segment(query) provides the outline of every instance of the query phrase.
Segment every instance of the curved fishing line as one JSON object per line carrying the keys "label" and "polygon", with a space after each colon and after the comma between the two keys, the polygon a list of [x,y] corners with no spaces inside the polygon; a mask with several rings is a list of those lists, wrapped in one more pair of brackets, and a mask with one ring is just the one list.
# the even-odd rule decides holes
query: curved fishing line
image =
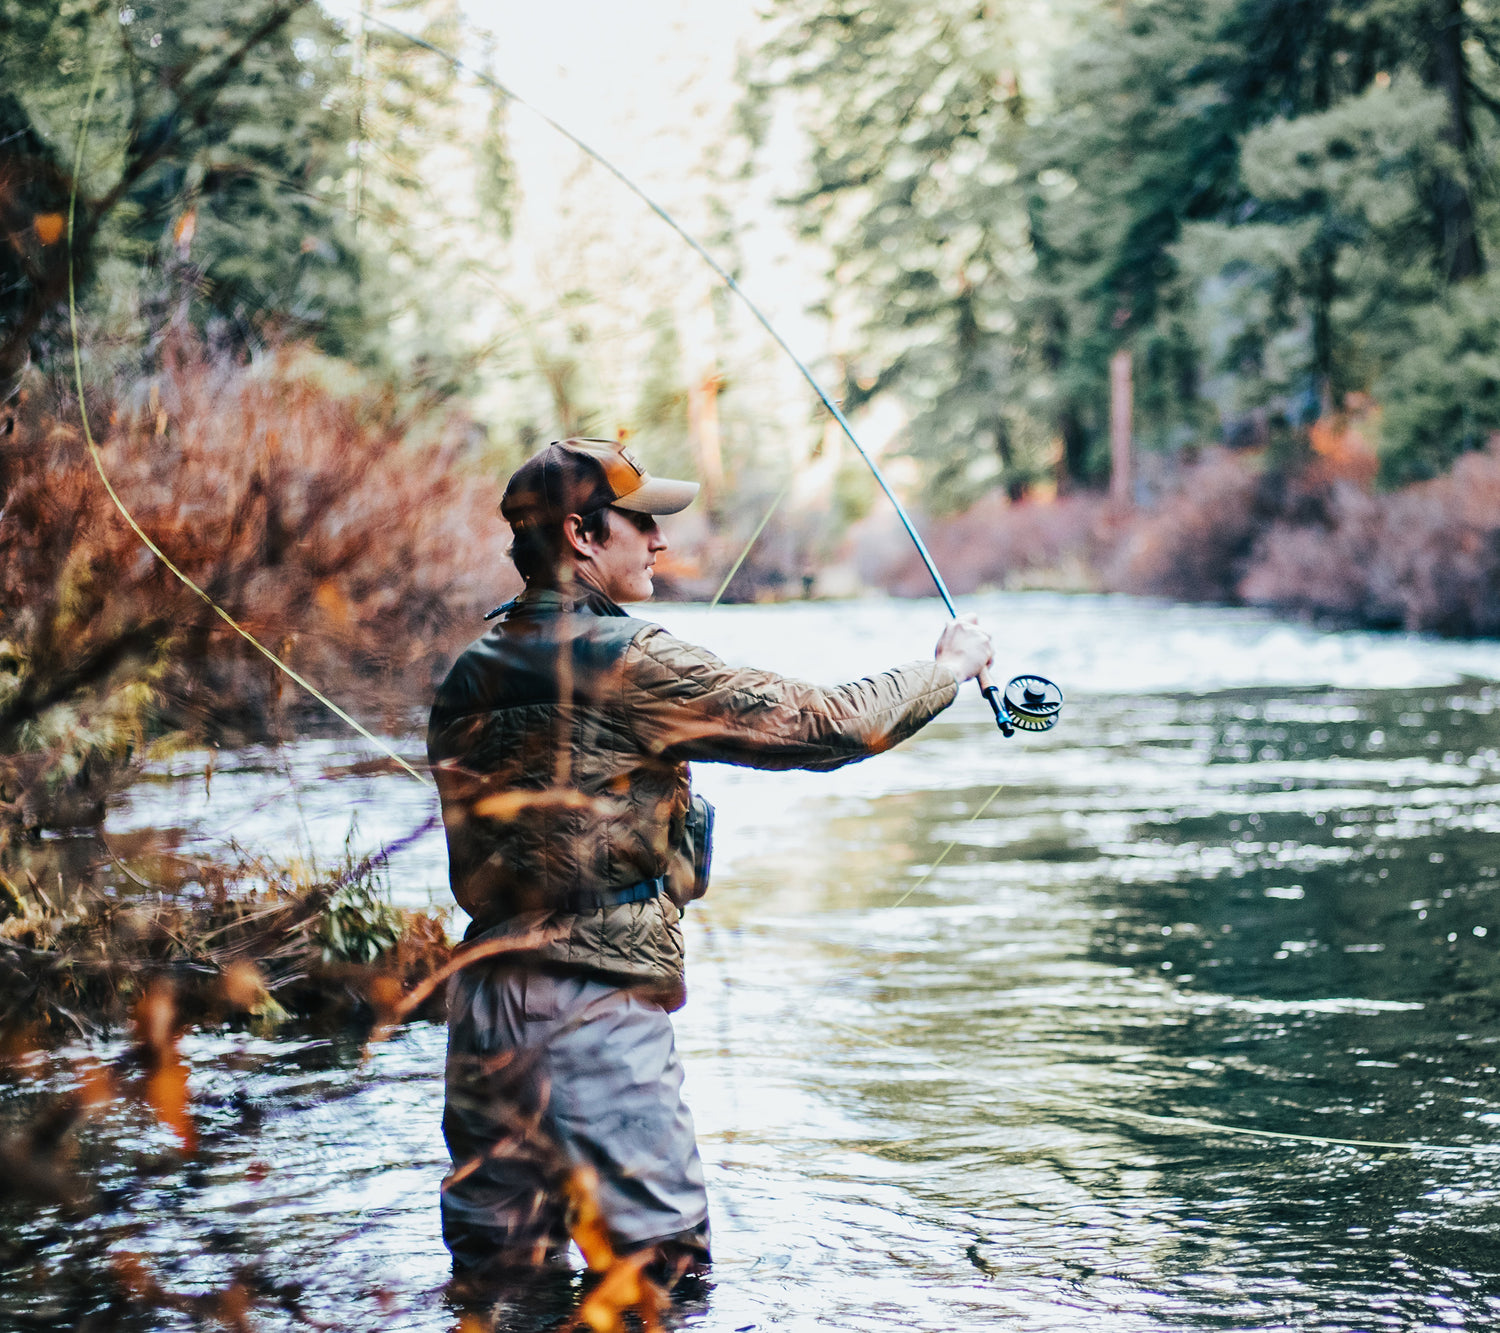
{"label": "curved fishing line", "polygon": [[[1029,1096],[1063,1104],[1068,1108],[1108,1119],[1127,1119],[1178,1129],[1192,1129],[1243,1137],[1313,1146],[1340,1147],[1369,1150],[1477,1156],[1500,1153],[1500,1144],[1460,1145],[1432,1144],[1420,1141],[1394,1141],[1348,1138],[1271,1130],[1192,1117],[1162,1115],[1046,1091],[1031,1084],[1000,1078],[967,1068],[962,1068],[933,1056],[917,1053],[920,1062],[970,1082],[978,1081],[1000,1089],[1024,1091]],[[884,1037],[830,1021],[830,1026],[892,1050],[911,1053],[909,1048]]]}
{"label": "curved fishing line", "polygon": [[[523,98],[492,75],[470,65],[457,55],[370,13],[369,20],[411,43],[428,50],[533,114],[611,174],[677,234],[741,302],[795,366],[868,467],[910,537],[951,617],[959,616],[950,593],[927,548],[902,504],[890,487],[880,469],[859,440],[843,412],[761,309],[711,253],[649,194],[606,157],[542,109]],[[770,516],[769,511],[750,543],[759,536]]]}
{"label": "curved fishing line", "polygon": [[[949,842],[919,880],[911,886],[894,902],[884,909],[888,911],[899,907],[928,882],[961,840],[962,832]],[[963,825],[964,829],[978,820],[998,797],[1007,784],[1002,780]]]}
{"label": "curved fishing line", "polygon": [[[77,324],[73,245],[77,184],[101,70],[96,66],[86,103],[76,151],[67,220],[69,323],[82,429],[93,464],[110,499],[135,534],[162,564],[236,633],[276,667],[424,786],[432,782],[248,632],[153,541],[121,500],[105,470],[86,410]],[[740,299],[794,363],[867,464],[906,527],[926,565],[949,612],[956,617],[956,608],[919,535],[845,418],[800,359],[736,282],[690,234],[618,169],[556,121],[493,79],[434,45],[374,17],[374,22],[446,59],[533,112],[614,175],[681,236]],[[1135,1120],[1162,1126],[1313,1146],[1474,1156],[1500,1152],[1500,1145],[1437,1145],[1420,1142],[1357,1139],[1277,1131],[1187,1117],[1167,1116],[1050,1093],[1027,1085],[1027,1093],[1105,1118]],[[934,1056],[919,1054],[920,1062],[962,1078],[1012,1089],[1020,1085],[955,1066]],[[773,502],[709,605],[716,605],[788,490],[789,481]],[[900,906],[929,880],[961,839],[952,839],[922,877],[890,906]],[[835,1023],[829,1025],[895,1051],[910,1050],[883,1037]],[[976,822],[1004,789],[1003,783],[995,788],[967,822]]]}
{"label": "curved fishing line", "polygon": [[100,66],[96,65],[86,103],[75,154],[73,177],[67,215],[69,324],[82,430],[94,467],[112,503],[138,538],[177,579],[207,605],[229,627],[284,674],[423,785],[432,786],[432,780],[418,772],[414,767],[258,640],[172,560],[146,532],[120,498],[103,465],[102,455],[92,434],[85,399],[77,321],[73,241],[76,200],[81,162],[100,76]]}
{"label": "curved fishing line", "polygon": [[[611,174],[676,233],[742,303],[789,358],[859,454],[890,501],[928,571],[950,615],[957,619],[957,611],[948,589],[924,543],[903,506],[856,435],[844,414],[755,302],[692,234],[619,168],[566,127],[489,74],[474,68],[455,54],[371,14],[369,19],[410,43],[430,51],[532,113]],[[1432,1145],[1427,1143],[1353,1139],[1260,1129],[1187,1117],[1166,1116],[1043,1092],[1039,1095],[1106,1118],[1127,1118],[1178,1129],[1184,1128],[1280,1142],[1371,1150],[1476,1155],[1500,1152],[1500,1145]],[[788,490],[790,482],[778,494],[709,604],[715,607]],[[919,881],[890,906],[899,907],[931,878],[961,839],[951,840]],[[924,1063],[972,1080],[976,1074],[930,1056],[920,1056]],[[995,788],[967,822],[973,823],[987,810],[1004,788],[1004,782]],[[907,1049],[887,1040],[865,1033],[855,1035],[901,1051]],[[998,1082],[980,1075],[981,1082]]]}
{"label": "curved fishing line", "polygon": [[773,515],[790,490],[794,477],[789,477],[773,500],[737,558],[731,566],[708,605],[708,609],[714,609],[719,603],[725,592],[758,540]]}

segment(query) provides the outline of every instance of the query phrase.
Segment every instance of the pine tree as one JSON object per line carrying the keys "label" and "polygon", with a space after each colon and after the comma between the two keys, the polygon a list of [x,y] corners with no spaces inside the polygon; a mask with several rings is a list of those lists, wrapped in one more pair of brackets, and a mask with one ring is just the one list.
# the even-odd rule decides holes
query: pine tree
{"label": "pine tree", "polygon": [[[351,248],[334,177],[348,140],[330,106],[345,75],[341,32],[313,6],[293,2],[233,16],[206,0],[178,0],[117,8],[4,0],[0,7],[0,82],[6,89],[7,144],[0,148],[0,170],[28,185],[40,218],[75,203],[74,262],[78,276],[92,285],[94,313],[131,344],[189,282],[194,317],[241,341],[264,319],[342,350],[357,336],[359,266]],[[47,354],[47,328],[65,288],[67,237],[57,237],[41,269],[32,263],[0,312],[0,373],[13,374],[30,351]],[[87,142],[79,181],[67,179],[92,86]]]}
{"label": "pine tree", "polygon": [[[777,91],[791,91],[812,139],[809,190],[795,202],[804,223],[834,245],[833,302],[861,297],[850,399],[896,391],[913,407],[914,451],[928,453],[936,484],[961,492],[982,481],[975,440],[983,432],[1002,456],[1005,480],[1036,474],[1047,446],[1018,458],[1013,437],[1024,431],[1057,448],[1063,478],[1084,481],[1101,473],[1110,359],[1122,348],[1133,353],[1137,439],[1159,450],[1226,436],[1261,440],[1278,417],[1296,432],[1361,389],[1392,405],[1384,435],[1388,477],[1423,474],[1473,441],[1484,416],[1447,402],[1438,416],[1469,423],[1441,446],[1399,404],[1416,391],[1401,361],[1418,336],[1469,346],[1481,333],[1463,286],[1483,280],[1496,219],[1484,167],[1495,133],[1499,18],[1491,5],[1444,0],[1136,0],[1055,18],[1052,62],[1034,44],[1028,61],[1014,35],[1035,18],[1025,6],[782,0],[780,35],[767,47],[750,102],[763,110]],[[1409,448],[1422,456],[1414,471],[1400,460]]]}
{"label": "pine tree", "polygon": [[1028,403],[1027,348],[1016,338],[1016,299],[1029,265],[1025,211],[1016,185],[1027,107],[1020,81],[1016,25],[1023,19],[991,3],[834,0],[781,0],[774,10],[780,35],[763,50],[748,102],[751,115],[769,116],[778,92],[789,96],[811,144],[808,188],[793,202],[807,231],[820,235],[831,246],[830,301],[837,321],[857,330],[848,358],[844,406],[854,409],[878,394],[896,393],[911,412],[908,449],[927,463],[934,495],[953,502],[999,480],[1017,495],[1046,470],[1047,439]]}

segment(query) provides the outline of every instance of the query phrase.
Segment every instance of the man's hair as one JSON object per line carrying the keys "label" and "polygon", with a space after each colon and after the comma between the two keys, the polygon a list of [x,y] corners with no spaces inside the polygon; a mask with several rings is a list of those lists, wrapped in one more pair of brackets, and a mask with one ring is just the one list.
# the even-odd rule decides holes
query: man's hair
{"label": "man's hair", "polygon": [[[555,582],[557,570],[567,549],[563,523],[526,523],[513,528],[513,542],[507,553],[525,583],[538,582],[545,586]],[[607,506],[579,515],[581,535],[604,544],[609,538],[609,511]]]}

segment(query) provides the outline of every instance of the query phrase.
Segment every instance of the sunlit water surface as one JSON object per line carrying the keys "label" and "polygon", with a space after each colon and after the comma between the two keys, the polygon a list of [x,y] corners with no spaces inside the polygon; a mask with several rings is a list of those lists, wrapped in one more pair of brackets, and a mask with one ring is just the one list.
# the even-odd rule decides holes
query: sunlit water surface
{"label": "sunlit water surface", "polygon": [[[679,1326],[708,1329],[1492,1329],[1500,1319],[1500,1153],[1350,1148],[1215,1132],[1200,1122],[1357,1140],[1500,1146],[1500,845],[1500,647],[1291,628],[1252,614],[1093,598],[1010,595],[972,599],[1002,645],[1001,668],[1053,675],[1070,699],[1054,733],[1001,740],[974,693],[899,751],[829,776],[699,768],[697,783],[720,807],[715,885],[688,915],[691,1000],[676,1019],[712,1195],[717,1262],[713,1290],[675,1313]],[[205,1145],[189,1170],[136,1109],[90,1130],[85,1149],[120,1190],[93,1241],[54,1215],[5,1223],[40,1239],[43,1270],[92,1245],[150,1255],[177,1290],[210,1290],[250,1261],[283,1289],[254,1316],[264,1329],[296,1325],[285,1305],[341,1328],[449,1329],[445,1256],[437,1232],[443,1030],[418,1024],[368,1051],[334,1041],[215,1033],[186,1040]],[[348,773],[370,751],[343,741],[222,756],[206,789],[203,755],[180,756],[121,802],[110,828],[178,828],[183,845],[337,859],[351,830],[357,852],[408,834],[432,813],[432,797],[408,779]],[[933,605],[877,602],[651,613],[725,656],[831,682],[928,653],[943,620]],[[431,833],[391,859],[392,892],[404,904],[444,901],[441,834]],[[33,1274],[7,1277],[0,1299],[34,1325],[71,1323],[87,1298]],[[501,1327],[544,1327],[545,1310],[508,1313]]]}

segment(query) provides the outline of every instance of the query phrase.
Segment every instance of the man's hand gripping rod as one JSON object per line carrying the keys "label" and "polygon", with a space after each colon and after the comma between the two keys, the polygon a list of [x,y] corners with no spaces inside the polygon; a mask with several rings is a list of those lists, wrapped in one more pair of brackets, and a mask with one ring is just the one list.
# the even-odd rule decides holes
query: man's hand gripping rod
{"label": "man's hand gripping rod", "polygon": [[[1016,676],[1003,690],[993,682],[986,667],[980,671],[976,679],[982,694],[991,707],[1001,734],[1008,738],[1017,730],[1046,731],[1056,724],[1063,704],[1063,694],[1052,681],[1034,674]],[[798,361],[799,367],[867,465],[894,508],[898,518],[911,539],[951,617],[956,620],[958,612],[939,570],[901,502],[892,491],[874,460],[865,451],[838,407],[827,398],[818,384]]]}

